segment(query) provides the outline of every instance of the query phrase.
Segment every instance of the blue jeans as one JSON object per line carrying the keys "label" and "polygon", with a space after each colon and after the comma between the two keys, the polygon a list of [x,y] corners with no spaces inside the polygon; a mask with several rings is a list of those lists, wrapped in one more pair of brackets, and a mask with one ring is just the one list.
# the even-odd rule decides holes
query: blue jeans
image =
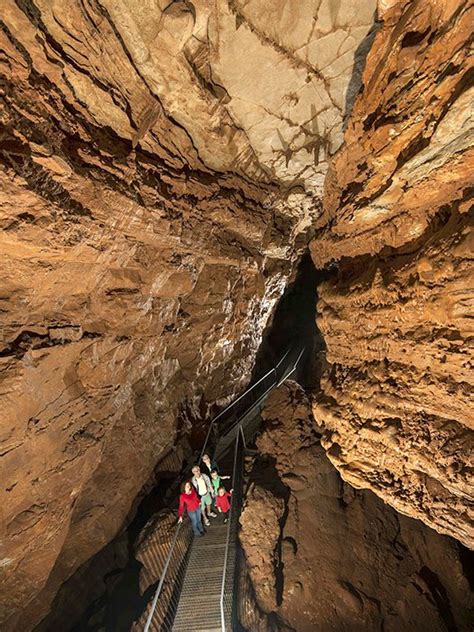
{"label": "blue jeans", "polygon": [[201,535],[205,533],[202,526],[201,517],[201,509],[199,508],[194,511],[187,511],[191,521],[193,532],[196,535]]}

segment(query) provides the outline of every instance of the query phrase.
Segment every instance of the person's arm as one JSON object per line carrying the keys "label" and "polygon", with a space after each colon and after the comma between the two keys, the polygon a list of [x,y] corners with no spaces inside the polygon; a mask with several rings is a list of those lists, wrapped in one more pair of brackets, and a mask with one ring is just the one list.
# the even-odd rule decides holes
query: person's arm
{"label": "person's arm", "polygon": [[213,487],[211,483],[210,479],[207,475],[203,474],[204,479],[206,484],[207,491],[211,494],[211,497],[213,494]]}
{"label": "person's arm", "polygon": [[185,504],[185,500],[183,496],[183,494],[181,494],[179,499],[178,520],[180,522],[182,522],[184,509]]}
{"label": "person's arm", "polygon": [[221,476],[221,479],[230,480],[231,476],[229,475],[225,476]]}

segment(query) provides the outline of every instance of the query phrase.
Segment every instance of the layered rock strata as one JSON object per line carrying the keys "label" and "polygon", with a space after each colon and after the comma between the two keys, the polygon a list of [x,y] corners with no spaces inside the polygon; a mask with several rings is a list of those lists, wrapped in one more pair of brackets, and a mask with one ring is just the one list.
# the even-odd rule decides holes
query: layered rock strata
{"label": "layered rock strata", "polygon": [[[468,552],[451,538],[438,534],[420,522],[399,514],[370,491],[354,489],[343,481],[327,457],[319,441],[320,433],[314,423],[310,400],[296,383],[286,383],[269,396],[263,412],[263,431],[257,439],[259,456],[253,467],[251,492],[247,495],[241,519],[241,540],[259,608],[272,615],[267,629],[293,629],[299,632],[338,630],[350,632],[384,630],[388,632],[403,630],[435,631],[456,630],[468,632],[471,628],[474,606],[469,580]],[[268,529],[253,529],[263,523]],[[267,554],[262,564],[262,552]]]}
{"label": "layered rock strata", "polygon": [[329,157],[340,146],[343,119],[354,88],[353,69],[361,60],[358,51],[373,24],[374,1],[356,11],[349,0],[334,4],[314,0],[297,5],[217,1],[132,3],[101,1],[5,0],[2,4],[1,52],[0,209],[2,272],[0,283],[0,411],[0,444],[2,489],[0,627],[26,631],[45,615],[60,585],[118,532],[155,465],[186,426],[186,419],[204,416],[210,402],[225,401],[246,383],[266,320],[308,238],[306,233],[319,212],[319,199]]}
{"label": "layered rock strata", "polygon": [[339,271],[319,288],[318,325],[325,339],[329,367],[322,382],[323,395],[314,404],[315,419],[327,429],[322,443],[344,479],[356,487],[369,488],[397,509],[474,548],[472,458],[474,443],[472,404],[472,212],[470,203],[473,167],[472,58],[469,54],[474,8],[471,2],[415,2],[380,3],[379,14],[382,24],[366,61],[361,95],[356,99],[344,138],[344,144],[331,165],[326,184],[323,215],[318,223],[319,231],[312,244],[312,255],[317,267],[337,262]]}

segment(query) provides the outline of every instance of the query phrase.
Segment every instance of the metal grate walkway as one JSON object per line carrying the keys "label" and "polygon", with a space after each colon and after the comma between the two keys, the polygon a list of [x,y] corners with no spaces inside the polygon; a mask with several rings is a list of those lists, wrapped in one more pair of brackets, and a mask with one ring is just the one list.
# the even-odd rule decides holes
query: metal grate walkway
{"label": "metal grate walkway", "polygon": [[[206,535],[200,538],[194,538],[191,551],[187,570],[173,627],[173,632],[222,632],[221,621],[220,600],[227,534],[227,525],[222,523],[220,516],[213,521],[208,529]],[[234,551],[234,560],[229,560],[234,567],[235,557]],[[230,622],[226,622],[229,627]]]}
{"label": "metal grate walkway", "polygon": [[[237,480],[230,480],[234,488],[233,497],[233,505],[229,523],[223,523],[223,517],[220,513],[216,518],[210,518],[210,526],[206,528],[206,535],[193,538],[187,569],[173,626],[173,632],[223,632],[221,602],[223,582],[225,582],[227,591],[233,592],[228,582],[232,582],[235,574],[237,525],[239,514],[238,505],[241,477],[234,466],[239,464],[234,462],[234,451],[227,449],[223,455],[218,444],[216,452],[222,454],[219,464],[222,474],[235,476]],[[224,603],[224,629],[232,630],[230,604]],[[243,449],[236,455],[241,457]]]}
{"label": "metal grate walkway", "polygon": [[260,407],[268,393],[295,372],[304,352],[304,348],[295,348],[287,351],[278,364],[248,389],[211,422],[198,462],[200,462],[207,446],[211,444],[211,432],[216,431],[217,444],[213,452],[224,475],[230,475],[233,492],[229,521],[224,525],[222,514],[210,519],[211,523],[203,537],[192,537],[189,525],[183,527],[186,555],[182,555],[180,548],[181,527],[183,523],[178,524],[154,597],[148,608],[144,632],[230,632],[237,627],[237,613],[238,537],[238,524],[242,500],[243,465],[246,443],[256,432],[260,416]]}

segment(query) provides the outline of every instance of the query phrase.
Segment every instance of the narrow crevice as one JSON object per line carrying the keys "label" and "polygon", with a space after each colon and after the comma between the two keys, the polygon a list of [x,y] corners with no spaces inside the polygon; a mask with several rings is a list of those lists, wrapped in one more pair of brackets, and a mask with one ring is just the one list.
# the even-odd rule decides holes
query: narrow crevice
{"label": "narrow crevice", "polygon": [[316,270],[308,249],[301,258],[292,281],[288,285],[277,305],[267,327],[264,331],[261,344],[256,357],[253,375],[253,379],[257,379],[276,365],[286,350],[294,346],[304,346],[306,350],[303,362],[294,378],[304,386],[319,384],[320,371],[319,369],[320,361],[325,349],[324,339],[316,324],[316,308],[319,284],[333,275],[335,271]]}

